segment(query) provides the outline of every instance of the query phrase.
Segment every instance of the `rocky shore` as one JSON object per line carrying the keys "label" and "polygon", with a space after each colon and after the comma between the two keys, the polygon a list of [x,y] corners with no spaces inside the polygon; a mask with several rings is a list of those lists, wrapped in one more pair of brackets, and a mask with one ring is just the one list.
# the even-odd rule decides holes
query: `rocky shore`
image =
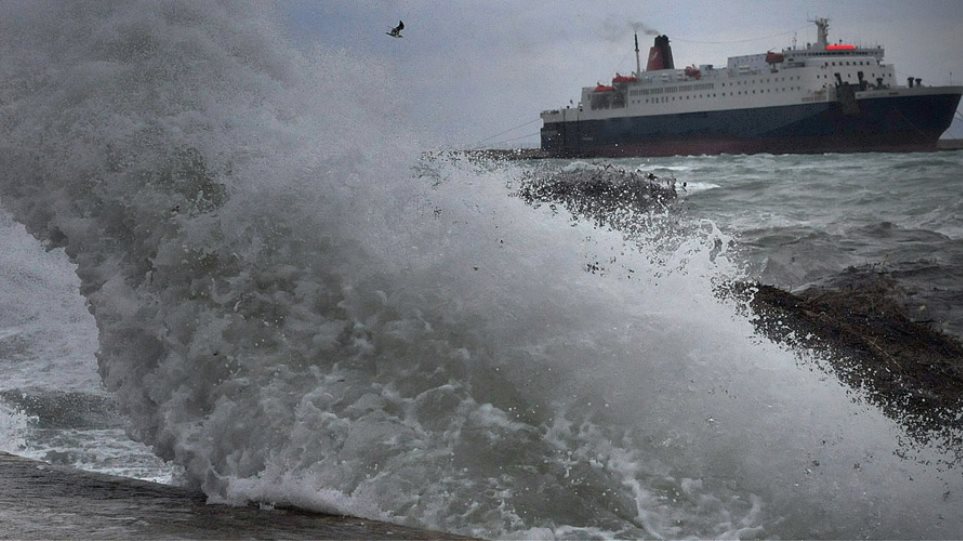
{"label": "rocky shore", "polygon": [[[792,292],[761,283],[738,283],[719,286],[719,297],[733,297],[743,303],[757,330],[771,340],[815,352],[819,367],[836,375],[840,381],[854,389],[854,395],[869,401],[904,427],[911,438],[920,443],[935,441],[946,448],[957,449],[957,460],[963,460],[963,343],[956,337],[941,331],[903,294],[897,281],[881,270],[869,267],[862,269],[848,269],[833,283]],[[652,228],[664,228],[664,220],[651,220],[651,214],[673,213],[673,205],[678,196],[676,180],[637,171],[628,171],[609,166],[572,170],[540,170],[526,179],[516,195],[533,206],[550,205],[553,210],[570,213],[572,220],[584,220],[622,232],[628,239],[653,238]],[[605,271],[590,264],[589,272]]]}

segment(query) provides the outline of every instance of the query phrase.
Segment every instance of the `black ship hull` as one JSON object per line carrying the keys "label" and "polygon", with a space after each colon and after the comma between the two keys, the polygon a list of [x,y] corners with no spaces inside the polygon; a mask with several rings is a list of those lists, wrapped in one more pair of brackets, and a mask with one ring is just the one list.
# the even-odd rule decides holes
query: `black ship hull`
{"label": "black ship hull", "polygon": [[960,100],[959,87],[952,87],[943,92],[865,97],[846,104],[839,101],[806,103],[782,106],[587,120],[577,119],[545,124],[541,131],[541,147],[550,155],[560,157],[609,157],[771,153],[776,154],[842,152],[904,152],[937,150],[937,140],[950,125]]}

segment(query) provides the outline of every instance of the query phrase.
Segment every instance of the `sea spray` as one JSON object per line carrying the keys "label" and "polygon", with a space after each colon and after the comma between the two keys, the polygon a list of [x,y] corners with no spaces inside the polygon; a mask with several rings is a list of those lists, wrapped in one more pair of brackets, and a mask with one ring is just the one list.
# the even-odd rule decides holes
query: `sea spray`
{"label": "sea spray", "polygon": [[14,408],[9,407],[0,401],[0,451],[11,453],[21,453],[27,448],[26,439],[26,433],[28,432],[30,423],[35,421],[35,419]]}
{"label": "sea spray", "polygon": [[[393,97],[368,83],[377,64],[339,52],[315,50],[309,56],[286,44],[272,7],[258,3],[176,2],[10,2],[0,5],[0,201],[38,240],[64,249],[74,263],[99,329],[98,363],[105,382],[131,420],[131,433],[185,468],[186,481],[202,487],[214,501],[262,500],[490,536],[728,537],[758,535],[790,537],[937,536],[959,532],[959,471],[938,472],[892,454],[900,446],[898,428],[795,353],[760,339],[735,305],[717,299],[715,285],[739,274],[724,252],[731,239],[709,223],[681,239],[675,251],[655,258],[617,233],[529,206],[511,194],[522,174],[516,166],[482,166],[454,158],[425,165]],[[588,273],[588,264],[615,259],[618,272]]]}

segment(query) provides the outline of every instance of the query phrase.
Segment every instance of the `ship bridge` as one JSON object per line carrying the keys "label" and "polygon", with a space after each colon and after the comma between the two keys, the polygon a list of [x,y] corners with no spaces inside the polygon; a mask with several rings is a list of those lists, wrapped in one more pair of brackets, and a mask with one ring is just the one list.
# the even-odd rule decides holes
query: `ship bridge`
{"label": "ship bridge", "polygon": [[817,18],[813,21],[817,27],[817,42],[807,44],[806,48],[802,49],[793,48],[783,49],[782,55],[799,60],[809,58],[828,58],[861,56],[868,56],[874,58],[878,64],[883,61],[884,49],[880,46],[865,47],[840,41],[831,44],[828,40],[829,18]]}

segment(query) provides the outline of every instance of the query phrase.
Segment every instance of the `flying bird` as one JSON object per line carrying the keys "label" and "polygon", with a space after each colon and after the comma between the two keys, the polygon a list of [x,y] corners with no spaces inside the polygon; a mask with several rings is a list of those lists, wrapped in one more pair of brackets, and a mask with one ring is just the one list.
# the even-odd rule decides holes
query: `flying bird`
{"label": "flying bird", "polygon": [[399,21],[399,25],[393,28],[388,32],[385,33],[392,37],[398,38],[402,38],[401,31],[405,28],[403,21]]}

